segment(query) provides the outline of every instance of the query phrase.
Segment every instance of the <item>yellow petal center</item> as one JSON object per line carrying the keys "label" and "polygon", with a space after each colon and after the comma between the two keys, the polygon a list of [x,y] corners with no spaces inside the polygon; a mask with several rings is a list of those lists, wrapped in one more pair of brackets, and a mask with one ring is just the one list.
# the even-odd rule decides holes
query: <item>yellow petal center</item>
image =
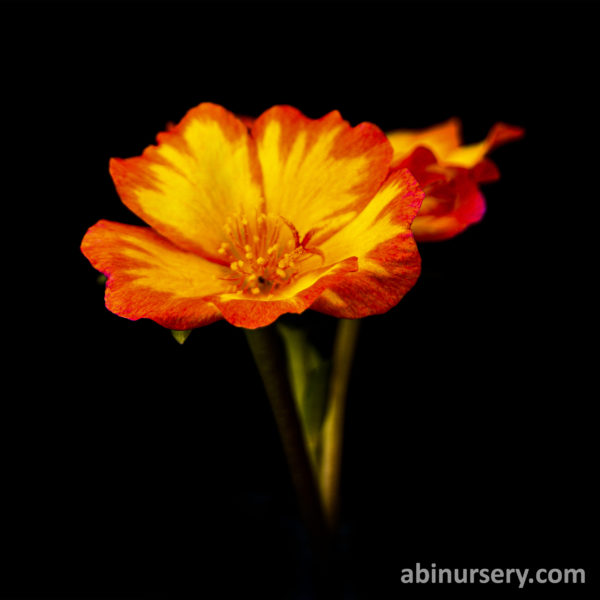
{"label": "yellow petal center", "polygon": [[230,283],[229,291],[253,297],[261,295],[270,296],[290,283],[306,266],[305,261],[317,254],[323,256],[318,250],[306,248],[300,240],[299,234],[293,224],[282,217],[271,214],[259,213],[250,218],[242,212],[238,212],[228,217],[223,229],[227,241],[222,242],[217,252],[229,265],[229,273],[224,279]]}

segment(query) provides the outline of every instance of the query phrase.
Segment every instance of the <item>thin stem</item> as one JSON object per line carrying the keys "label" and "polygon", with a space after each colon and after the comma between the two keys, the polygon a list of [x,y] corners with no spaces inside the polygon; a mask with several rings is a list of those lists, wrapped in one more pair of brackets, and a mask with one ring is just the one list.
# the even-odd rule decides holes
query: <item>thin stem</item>
{"label": "thin stem", "polygon": [[340,489],[343,434],[347,389],[361,320],[340,319],[337,330],[333,353],[332,371],[330,384],[327,413],[324,421],[322,437],[322,454],[320,476],[321,493],[327,522],[330,530],[335,531],[339,517]]}
{"label": "thin stem", "polygon": [[288,377],[284,348],[282,342],[273,326],[251,330],[245,329],[247,339],[266,390],[278,428],[303,516],[318,552],[322,553],[327,551],[327,540],[328,534],[316,480],[311,465]]}

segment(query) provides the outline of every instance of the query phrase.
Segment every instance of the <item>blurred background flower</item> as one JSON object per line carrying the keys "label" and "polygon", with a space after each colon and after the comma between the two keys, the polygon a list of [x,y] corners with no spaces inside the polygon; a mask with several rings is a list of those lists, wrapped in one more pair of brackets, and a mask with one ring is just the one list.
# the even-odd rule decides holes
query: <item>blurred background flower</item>
{"label": "blurred background flower", "polygon": [[421,130],[395,130],[387,134],[394,149],[394,164],[408,168],[424,188],[426,195],[420,211],[413,224],[413,231],[417,241],[438,241],[450,238],[460,233],[468,226],[481,221],[485,212],[485,201],[478,184],[497,180],[500,175],[498,169],[485,155],[499,145],[521,138],[525,132],[522,128],[499,123],[494,126],[482,142],[462,146],[460,119],[453,118],[443,123]]}

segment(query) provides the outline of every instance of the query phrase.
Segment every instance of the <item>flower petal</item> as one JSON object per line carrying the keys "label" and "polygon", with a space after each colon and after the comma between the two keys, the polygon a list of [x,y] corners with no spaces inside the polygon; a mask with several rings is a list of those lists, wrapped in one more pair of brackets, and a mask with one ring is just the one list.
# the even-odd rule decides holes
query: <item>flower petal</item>
{"label": "flower petal", "polygon": [[[411,227],[417,242],[446,240],[463,231],[466,227],[481,220],[485,212],[485,201],[477,186],[478,183],[493,181],[499,179],[499,172],[493,162],[486,158],[485,154],[497,146],[522,136],[524,131],[520,128],[499,123],[494,126],[484,141],[470,146],[455,145],[454,141],[460,142],[460,122],[455,118],[446,123],[446,128],[440,126],[414,133],[412,137],[406,131],[399,136],[388,134],[397,152],[394,156],[394,168],[408,167],[425,191],[426,195],[419,214]],[[444,149],[439,148],[435,154],[433,148],[444,139],[445,131],[449,140],[454,136],[455,140]],[[409,142],[419,144],[411,148]],[[403,156],[404,150],[409,152]]]}
{"label": "flower petal", "polygon": [[484,158],[470,170],[470,175],[473,180],[478,183],[487,183],[495,181],[499,179],[500,175],[499,171],[495,164],[489,158]]}
{"label": "flower petal", "polygon": [[263,178],[263,186],[268,212],[285,216],[302,235],[313,229],[320,230],[312,240],[317,245],[359,213],[373,196],[385,178],[389,169],[392,150],[383,132],[370,123],[363,123],[353,128],[335,111],[319,119],[309,119],[296,109],[289,106],[275,106],[261,115],[252,125],[252,135],[256,141]]}
{"label": "flower petal", "polygon": [[524,129],[502,123],[497,123],[492,128],[484,140],[479,143],[458,147],[446,155],[443,159],[444,164],[468,168],[473,168],[494,148],[505,143],[521,138],[524,134]]}
{"label": "flower petal", "polygon": [[223,227],[226,216],[240,209],[247,212],[263,209],[260,169],[255,153],[255,149],[245,125],[231,113],[218,105],[203,103],[188,112],[179,124],[156,136],[158,145],[147,147],[141,156],[127,159],[111,159],[110,170],[121,199],[131,210],[157,231],[183,249],[194,251],[205,257],[219,261],[217,250],[223,239]]}
{"label": "flower petal", "polygon": [[316,269],[303,275],[299,281],[287,287],[285,293],[271,299],[245,299],[233,294],[223,294],[212,299],[226,320],[234,325],[250,329],[267,326],[284,313],[301,313],[308,309],[317,297],[327,288],[333,286],[338,282],[348,273],[357,270],[358,266],[356,257],[350,257],[336,264]]}
{"label": "flower petal", "polygon": [[403,159],[397,162],[394,168],[407,168],[417,180],[420,186],[424,188],[434,183],[438,183],[442,181],[448,181],[452,176],[451,170],[439,167],[437,160],[432,151],[423,146],[419,146]]}
{"label": "flower petal", "polygon": [[148,318],[170,329],[189,329],[212,323],[222,317],[218,309],[206,299],[227,288],[227,283],[219,279],[226,274],[226,269],[215,263],[210,262],[193,253],[182,251],[168,240],[149,228],[128,225],[102,220],[88,230],[82,242],[81,249],[93,266],[107,276],[105,301],[108,309],[117,315],[133,320]]}
{"label": "flower petal", "polygon": [[470,225],[478,222],[483,218],[486,208],[485,199],[479,190],[475,181],[471,179],[466,171],[461,169],[462,173],[453,180],[448,185],[432,186],[432,190],[428,190],[420,212],[413,222],[412,230],[417,242],[440,241],[451,238],[465,230]]}
{"label": "flower petal", "polygon": [[322,293],[310,308],[341,318],[358,318],[385,312],[394,306],[415,283],[420,273],[420,257],[410,229],[412,222],[419,210],[424,194],[417,182],[407,169],[397,169],[392,171],[377,194],[356,219],[323,244],[321,248],[328,260],[340,260],[345,256],[358,256],[358,272],[349,273]]}
{"label": "flower petal", "polygon": [[425,129],[415,130],[396,130],[386,133],[394,151],[393,164],[403,160],[419,146],[425,147],[431,150],[435,154],[438,159],[442,159],[459,146],[461,142],[461,124],[459,119],[452,118],[444,122]]}

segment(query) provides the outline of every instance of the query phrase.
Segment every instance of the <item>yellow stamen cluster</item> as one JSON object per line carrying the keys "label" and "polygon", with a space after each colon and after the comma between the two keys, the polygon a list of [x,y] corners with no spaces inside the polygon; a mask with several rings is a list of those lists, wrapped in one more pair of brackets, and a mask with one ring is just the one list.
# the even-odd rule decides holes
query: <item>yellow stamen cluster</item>
{"label": "yellow stamen cluster", "polygon": [[286,220],[271,214],[257,213],[254,218],[250,218],[240,212],[228,217],[224,226],[224,231],[227,241],[222,242],[217,253],[229,264],[230,275],[225,279],[230,282],[229,292],[254,296],[265,295],[269,296],[290,282],[300,272],[299,264],[311,256],[300,243],[298,234],[293,225]]}

